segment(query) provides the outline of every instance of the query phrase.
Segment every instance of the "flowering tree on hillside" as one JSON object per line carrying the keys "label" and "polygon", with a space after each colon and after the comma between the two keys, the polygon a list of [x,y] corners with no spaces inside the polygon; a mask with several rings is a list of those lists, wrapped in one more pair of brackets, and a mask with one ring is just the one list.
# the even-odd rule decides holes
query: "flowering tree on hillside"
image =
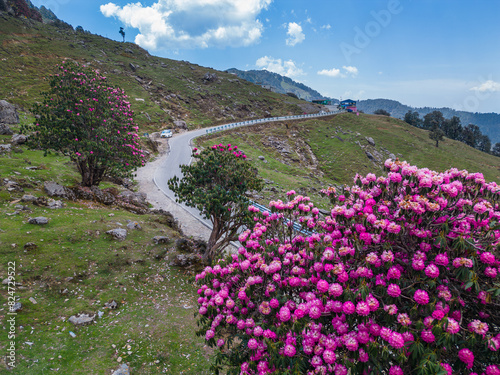
{"label": "flowering tree on hillside", "polygon": [[[495,183],[486,183],[482,175],[454,169],[441,173],[415,167],[403,162],[388,160],[385,164],[388,169],[388,177],[357,176],[354,186],[337,191],[333,187],[323,191],[332,201],[331,214],[323,218],[308,198],[290,192],[291,201],[271,201],[272,214],[261,214],[253,206],[248,207],[255,216],[255,226],[238,236],[242,246],[236,254],[197,275],[200,333],[216,350],[214,369],[217,373],[224,366],[230,374],[346,374],[431,375],[472,374],[499,375],[500,351],[500,229],[499,186]],[[290,233],[286,219],[302,223],[313,234]]]}
{"label": "flowering tree on hillside", "polygon": [[21,130],[25,133],[30,133],[29,146],[43,149],[47,152],[53,150],[68,156],[75,163],[82,178],[82,185],[87,186],[99,185],[105,175],[110,174],[119,177],[128,176],[132,170],[143,164],[144,155],[139,147],[138,127],[134,125],[132,109],[123,90],[109,86],[105,77],[98,72],[71,62],[64,62],[58,69],[58,73],[50,77],[50,89],[43,93],[43,102],[34,106],[33,112],[37,115],[36,123]]}
{"label": "flowering tree on hillside", "polygon": [[230,242],[238,239],[238,233],[243,226],[252,226],[252,215],[247,209],[249,201],[245,194],[249,190],[261,191],[263,185],[262,181],[246,159],[246,155],[235,146],[218,144],[200,152],[195,148],[193,152],[194,164],[180,166],[183,174],[182,180],[177,177],[168,180],[169,188],[173,191],[180,202],[184,202],[189,206],[197,208],[203,216],[211,221],[213,228],[208,243],[207,250],[204,256],[204,260],[208,265]]}

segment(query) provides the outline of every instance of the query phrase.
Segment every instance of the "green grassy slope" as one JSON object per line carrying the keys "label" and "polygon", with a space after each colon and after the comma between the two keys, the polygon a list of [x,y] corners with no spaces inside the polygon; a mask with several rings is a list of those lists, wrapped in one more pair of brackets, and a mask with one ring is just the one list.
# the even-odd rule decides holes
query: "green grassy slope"
{"label": "green grassy slope", "polygon": [[[8,340],[8,305],[9,291],[6,284],[0,288],[0,350],[5,354],[10,341],[14,341],[16,348],[16,367],[8,371],[4,354],[0,360],[0,374],[35,375],[49,373],[94,375],[109,374],[122,363],[128,363],[133,374],[209,374],[209,352],[202,338],[196,337],[196,321],[193,314],[196,309],[196,294],[192,276],[177,268],[170,266],[168,257],[181,235],[166,225],[159,215],[139,215],[110,206],[106,206],[90,201],[62,201],[67,205],[60,209],[50,209],[19,200],[25,193],[39,197],[44,196],[43,181],[55,181],[68,186],[78,183],[80,178],[68,158],[55,154],[44,157],[42,151],[29,151],[23,146],[16,146],[11,153],[0,154],[0,281],[6,279],[9,271],[8,266],[14,263],[16,288],[11,293],[23,306],[15,317],[15,338]],[[128,230],[128,237],[123,241],[112,240],[105,232],[115,228],[125,228],[128,221],[138,222],[142,230]],[[70,316],[81,313],[94,314],[102,312],[103,316],[90,325],[76,326],[67,321]],[[49,223],[43,226],[28,224],[29,217],[47,216]],[[9,191],[6,180],[16,181],[24,191]],[[171,238],[167,244],[156,244],[151,240],[157,235]],[[116,310],[107,309],[104,304],[113,300],[119,304]],[[11,137],[0,135],[0,143],[8,142]],[[29,249],[28,243],[34,243],[37,249]],[[108,182],[104,185],[123,189]],[[19,131],[19,126],[12,126],[14,131]],[[70,331],[77,335],[72,337]]]}
{"label": "green grassy slope", "polygon": [[[207,146],[215,142],[226,142],[240,146],[249,156],[258,169],[261,176],[274,182],[266,185],[263,202],[267,202],[288,189],[299,190],[303,193],[318,197],[318,191],[328,185],[351,184],[356,173],[364,175],[371,172],[382,173],[383,163],[391,154],[418,167],[441,171],[454,167],[474,172],[482,172],[488,181],[500,182],[500,158],[476,150],[460,142],[447,139],[436,148],[427,131],[415,128],[400,120],[384,116],[366,115],[355,116],[354,114],[346,113],[324,118],[280,123],[272,126],[258,125],[248,129],[236,129],[199,140],[200,144]],[[366,152],[379,157],[378,161],[369,160]],[[371,146],[367,140],[368,136],[374,140],[376,146]],[[290,153],[282,152],[287,146]],[[265,161],[258,158],[264,155]]]}
{"label": "green grassy slope", "polygon": [[[40,98],[40,91],[49,88],[44,78],[55,72],[55,66],[65,59],[71,59],[89,64],[105,73],[112,84],[122,87],[130,97],[133,109],[137,115],[137,121],[145,131],[172,125],[174,120],[185,120],[190,128],[202,127],[233,119],[242,119],[302,113],[305,102],[284,95],[273,93],[230,74],[182,61],[177,61],[153,56],[133,43],[121,43],[96,35],[65,30],[30,20],[14,18],[0,13],[0,89],[0,98],[19,105],[27,109]],[[206,74],[216,74],[216,79],[206,80]]]}

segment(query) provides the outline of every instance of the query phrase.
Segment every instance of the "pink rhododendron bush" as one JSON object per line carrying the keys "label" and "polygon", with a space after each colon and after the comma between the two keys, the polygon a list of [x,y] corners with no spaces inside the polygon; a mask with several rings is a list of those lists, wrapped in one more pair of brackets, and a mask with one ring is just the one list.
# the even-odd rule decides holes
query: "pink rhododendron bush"
{"label": "pink rhododendron bush", "polygon": [[[196,277],[201,286],[198,291],[200,333],[215,350],[214,372],[223,368],[230,374],[333,374],[340,375],[353,374],[500,374],[500,283],[499,272],[500,210],[498,204],[500,189],[496,183],[486,183],[482,175],[454,169],[441,173],[415,167],[404,162],[387,160],[388,177],[357,176],[354,186],[337,191],[331,187],[325,191],[332,203],[330,216],[322,217],[309,199],[290,192],[290,202],[274,201],[270,203],[272,212],[261,214],[254,206],[248,208],[255,213],[255,226],[240,235],[242,246],[236,254],[205,270]],[[303,232],[294,232],[292,223],[302,223]]]}

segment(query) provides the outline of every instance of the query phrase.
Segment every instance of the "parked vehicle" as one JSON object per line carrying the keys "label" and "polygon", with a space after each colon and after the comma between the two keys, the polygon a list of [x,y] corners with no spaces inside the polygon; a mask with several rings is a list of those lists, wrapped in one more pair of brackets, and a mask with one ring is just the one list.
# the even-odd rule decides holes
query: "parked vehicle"
{"label": "parked vehicle", "polygon": [[171,130],[169,129],[165,129],[167,130],[163,130],[160,135],[162,139],[163,138],[169,138],[173,136],[171,135],[173,135]]}

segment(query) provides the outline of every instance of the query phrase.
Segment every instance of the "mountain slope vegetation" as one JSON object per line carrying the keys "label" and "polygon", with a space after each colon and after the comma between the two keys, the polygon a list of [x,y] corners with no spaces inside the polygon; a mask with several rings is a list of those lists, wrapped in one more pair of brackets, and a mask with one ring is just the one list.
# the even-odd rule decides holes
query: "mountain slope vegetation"
{"label": "mountain slope vegetation", "polygon": [[120,43],[91,33],[72,30],[61,24],[46,24],[31,19],[14,17],[5,12],[0,13],[0,97],[28,110],[34,102],[40,100],[40,91],[48,89],[46,77],[55,73],[55,66],[68,59],[89,65],[105,74],[110,83],[121,87],[128,94],[139,123],[145,131],[173,125],[175,120],[184,120],[189,128],[203,127],[233,120],[245,119],[319,111],[319,107],[315,107],[304,101],[269,91],[233,75],[185,62],[152,56],[147,51],[132,43]]}
{"label": "mountain slope vegetation", "polygon": [[421,168],[443,171],[451,168],[466,169],[472,172],[482,172],[488,181],[500,182],[500,158],[479,151],[461,142],[445,139],[436,149],[434,141],[429,138],[429,131],[416,128],[401,120],[385,116],[344,113],[317,119],[281,122],[271,127],[264,124],[253,126],[249,132],[237,129],[215,134],[199,140],[200,144],[207,147],[215,143],[230,143],[239,146],[252,159],[260,174],[268,182],[260,201],[266,204],[290,189],[296,190],[326,204],[319,196],[319,190],[331,185],[351,184],[356,173],[363,175],[370,173],[382,174],[384,160],[397,157]]}
{"label": "mountain slope vegetation", "polygon": [[376,110],[381,109],[388,111],[393,117],[402,119],[408,111],[416,111],[422,117],[434,111],[439,111],[443,114],[444,118],[449,119],[455,116],[459,117],[463,126],[470,124],[477,125],[483,134],[489,136],[493,144],[500,141],[500,114],[494,113],[476,113],[464,111],[459,111],[445,107],[440,108],[428,107],[413,107],[406,105],[394,100],[382,99],[370,99],[366,100],[362,100],[357,103],[358,108],[366,113],[373,114]]}
{"label": "mountain slope vegetation", "polygon": [[240,78],[256,84],[271,86],[276,92],[284,94],[292,93],[303,99],[310,101],[318,99],[324,99],[325,97],[315,90],[301,83],[295,81],[285,76],[265,70],[253,70],[243,71],[233,68],[226,70],[226,72],[237,75]]}

